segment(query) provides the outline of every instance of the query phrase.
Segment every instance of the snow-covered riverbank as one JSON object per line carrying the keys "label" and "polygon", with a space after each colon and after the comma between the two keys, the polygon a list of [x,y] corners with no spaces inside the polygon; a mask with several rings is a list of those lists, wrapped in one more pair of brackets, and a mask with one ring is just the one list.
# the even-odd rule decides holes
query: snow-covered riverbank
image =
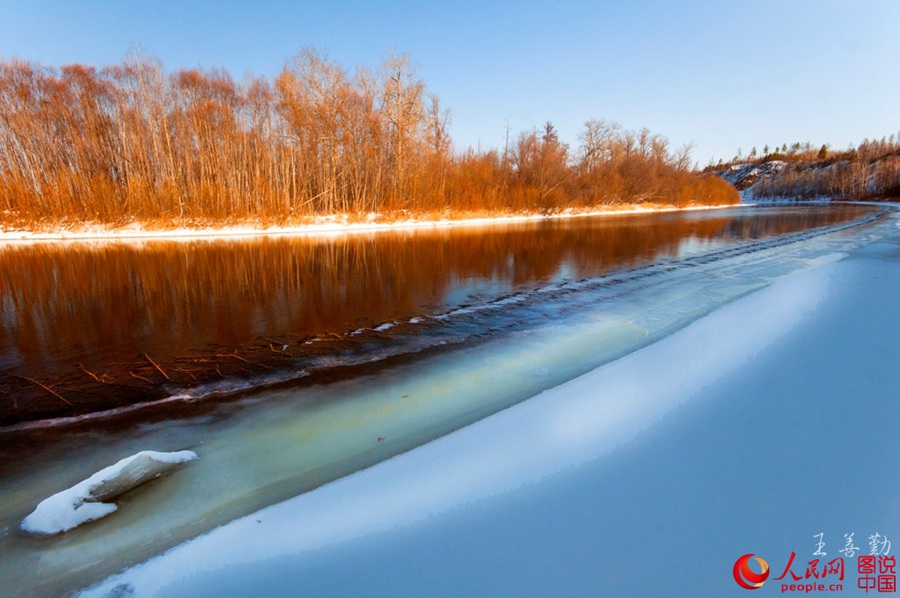
{"label": "snow-covered riverbank", "polygon": [[477,216],[444,217],[436,219],[409,217],[394,217],[387,219],[375,214],[358,221],[342,216],[319,217],[305,224],[291,225],[268,225],[260,223],[252,223],[224,226],[190,226],[171,228],[156,228],[147,225],[135,224],[118,227],[99,225],[84,225],[72,228],[44,230],[0,229],[0,242],[88,241],[166,239],[177,240],[190,240],[202,238],[220,238],[266,236],[290,236],[305,235],[309,236],[366,233],[394,230],[472,226],[482,226],[575,218],[708,210],[735,208],[736,204],[730,205],[675,207],[663,207],[643,205],[623,206],[614,209],[577,211],[572,210],[551,214],[528,213],[524,214],[504,214],[492,216]]}
{"label": "snow-covered riverbank", "polygon": [[[409,452],[229,524],[105,582],[85,594],[100,597],[117,588],[137,596],[312,595],[541,595],[673,595],[716,596],[744,594],[731,575],[735,560],[746,552],[761,555],[779,575],[793,550],[799,556],[793,570],[802,574],[823,532],[829,559],[839,555],[847,532],[863,547],[871,534],[900,538],[900,485],[895,474],[900,408],[897,291],[900,287],[900,228],[894,215],[889,231],[843,260],[794,275],[729,304],[660,341],[551,390]],[[846,587],[851,594],[856,582],[855,561],[847,567]]]}

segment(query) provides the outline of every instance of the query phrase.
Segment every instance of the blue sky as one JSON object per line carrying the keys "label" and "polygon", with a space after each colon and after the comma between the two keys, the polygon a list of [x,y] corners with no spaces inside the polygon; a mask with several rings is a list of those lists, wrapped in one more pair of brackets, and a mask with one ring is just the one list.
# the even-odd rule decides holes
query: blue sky
{"label": "blue sky", "polygon": [[284,2],[260,0],[253,2],[117,2],[0,0],[0,58],[17,57],[50,65],[78,62],[99,65],[120,62],[132,46],[162,59],[167,69],[225,67],[239,79],[248,72],[273,76],[298,49],[312,46],[348,67],[376,66],[388,49],[409,53],[427,87],[452,109],[451,133],[457,146],[502,147],[508,122],[513,133],[553,121],[563,140],[575,145],[584,122],[592,117],[616,121],[631,129],[646,127],[669,138],[674,146],[694,142],[694,159],[704,166],[711,158],[730,158],[738,150],[797,141],[842,146],[900,132],[900,2],[893,0],[756,0],[752,2],[702,1],[484,2]]}

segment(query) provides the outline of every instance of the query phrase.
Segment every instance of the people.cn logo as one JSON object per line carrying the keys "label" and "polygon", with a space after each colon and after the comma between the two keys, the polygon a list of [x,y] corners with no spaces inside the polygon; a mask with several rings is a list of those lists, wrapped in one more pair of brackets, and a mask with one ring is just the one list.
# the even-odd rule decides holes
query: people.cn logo
{"label": "people.cn logo", "polygon": [[[735,581],[742,587],[749,590],[754,590],[760,588],[769,576],[769,567],[767,562],[763,559],[759,557],[755,557],[751,552],[738,558],[734,565],[733,572]],[[749,562],[751,558],[757,561],[761,567],[761,571],[758,574],[750,569]]]}

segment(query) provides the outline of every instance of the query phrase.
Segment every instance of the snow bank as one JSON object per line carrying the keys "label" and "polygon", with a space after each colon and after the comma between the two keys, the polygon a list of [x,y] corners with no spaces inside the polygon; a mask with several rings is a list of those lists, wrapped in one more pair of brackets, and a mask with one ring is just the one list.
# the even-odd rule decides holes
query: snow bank
{"label": "snow bank", "polygon": [[24,519],[21,525],[22,529],[33,534],[50,535],[67,531],[83,524],[106,516],[116,511],[118,506],[105,502],[163,474],[183,463],[196,459],[197,455],[191,451],[169,452],[142,451],[100,471],[83,481],[42,501],[30,515]]}
{"label": "snow bank", "polygon": [[702,205],[685,207],[657,207],[635,206],[628,208],[545,214],[500,215],[489,217],[433,220],[422,220],[412,219],[384,222],[367,218],[365,222],[354,222],[333,218],[322,218],[311,224],[290,226],[268,226],[249,224],[242,226],[226,226],[214,228],[180,228],[167,230],[147,228],[137,225],[121,228],[108,228],[100,225],[88,226],[78,230],[60,230],[45,232],[22,230],[0,230],[0,242],[91,241],[141,241],[149,239],[190,240],[206,238],[234,238],[264,236],[324,236],[412,229],[482,226],[562,219],[687,211],[701,211],[733,208],[737,205]]}

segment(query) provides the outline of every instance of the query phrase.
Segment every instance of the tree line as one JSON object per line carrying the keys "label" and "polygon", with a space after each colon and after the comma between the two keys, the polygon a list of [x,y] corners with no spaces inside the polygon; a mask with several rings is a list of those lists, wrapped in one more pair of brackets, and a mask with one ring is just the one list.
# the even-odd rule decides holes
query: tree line
{"label": "tree line", "polygon": [[291,222],[318,215],[419,214],[482,212],[547,212],[620,204],[649,203],[678,206],[737,202],[736,192],[721,179],[689,172],[689,147],[673,151],[664,137],[598,120],[587,122],[574,151],[560,141],[551,122],[539,130],[523,131],[501,150],[455,150],[448,132],[450,113],[425,86],[408,55],[387,54],[377,69],[358,68],[353,72],[314,50],[302,50],[272,79],[252,75],[239,83],[224,69],[184,69],[168,73],[158,59],[132,54],[121,63],[103,68],[80,65],[50,67],[14,59],[0,62],[0,220],[15,224],[86,222],[114,223],[262,220]]}

